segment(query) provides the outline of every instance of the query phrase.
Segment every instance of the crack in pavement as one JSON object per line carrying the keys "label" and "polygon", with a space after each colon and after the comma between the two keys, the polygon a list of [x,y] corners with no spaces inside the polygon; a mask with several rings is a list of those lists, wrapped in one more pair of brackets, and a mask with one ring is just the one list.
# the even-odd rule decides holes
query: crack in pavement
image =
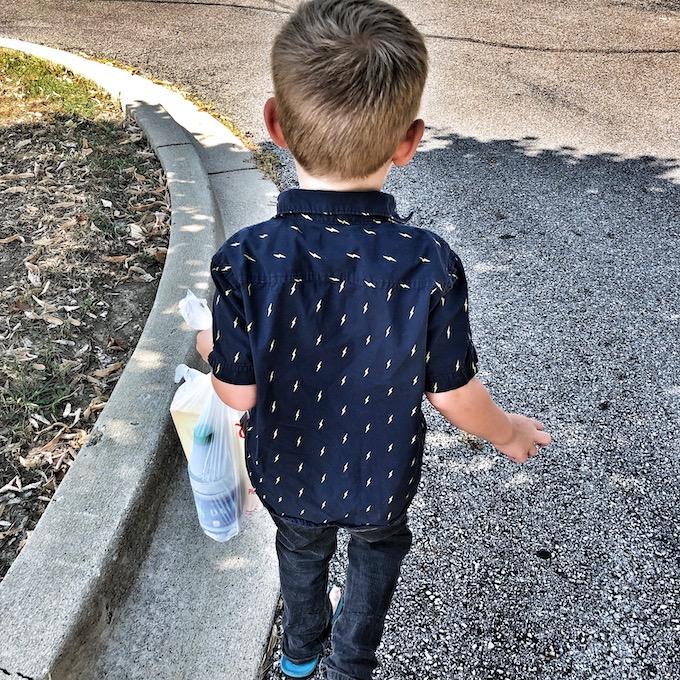
{"label": "crack in pavement", "polygon": [[491,47],[514,50],[550,53],[587,54],[604,55],[638,55],[661,54],[680,54],[680,48],[569,48],[523,45],[485,40],[462,36],[450,36],[424,33],[426,38],[457,42],[463,42]]}
{"label": "crack in pavement", "polygon": [[102,2],[137,3],[166,4],[184,6],[184,5],[225,7],[232,9],[244,9],[276,14],[281,14],[286,15],[292,13],[292,9],[288,6],[279,2],[272,2],[272,5],[280,5],[287,9],[278,9],[274,7],[263,7],[236,3],[224,2],[214,2],[209,0],[203,1],[181,0],[101,0]]}

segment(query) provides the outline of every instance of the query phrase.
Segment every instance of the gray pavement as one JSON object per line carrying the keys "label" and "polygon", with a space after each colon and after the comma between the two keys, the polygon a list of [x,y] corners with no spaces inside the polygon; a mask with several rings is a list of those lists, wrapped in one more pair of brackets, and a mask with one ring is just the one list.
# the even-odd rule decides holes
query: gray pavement
{"label": "gray pavement", "polygon": [[[469,279],[472,330],[480,357],[480,376],[503,407],[542,419],[554,443],[523,467],[472,443],[427,407],[429,429],[423,480],[411,514],[415,539],[386,626],[378,678],[583,678],[601,680],[680,679],[680,624],[678,407],[680,399],[678,238],[680,234],[680,12],[677,2],[620,1],[496,3],[399,2],[428,36],[433,71],[423,107],[429,134],[413,164],[390,175],[385,189],[395,194],[401,214],[415,210],[413,223],[439,232],[461,254]],[[68,1],[52,7],[36,0],[16,4],[0,0],[0,34],[118,58],[194,90],[262,142],[261,103],[271,93],[266,60],[270,40],[288,8],[281,3]],[[292,186],[291,165],[286,159],[280,187]],[[341,582],[344,551],[332,568]]]}

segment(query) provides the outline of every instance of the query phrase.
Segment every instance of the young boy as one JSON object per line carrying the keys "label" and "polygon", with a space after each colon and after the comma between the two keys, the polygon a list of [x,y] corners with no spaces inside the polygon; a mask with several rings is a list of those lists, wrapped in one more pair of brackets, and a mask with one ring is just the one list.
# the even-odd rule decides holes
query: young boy
{"label": "young boy", "polygon": [[[379,0],[316,0],[300,5],[277,34],[271,54],[275,95],[265,103],[264,116],[272,140],[293,154],[300,186],[280,193],[275,217],[242,229],[230,236],[212,259],[212,273],[215,284],[213,337],[199,336],[198,349],[212,366],[215,390],[226,403],[245,412],[247,468],[258,494],[277,526],[276,543],[284,608],[281,671],[291,678],[313,675],[332,627],[333,651],[325,663],[328,680],[369,679],[377,664],[376,653],[403,559],[412,545],[406,512],[419,484],[426,426],[421,407],[423,394],[453,425],[487,440],[515,462],[524,462],[552,440],[539,421],[499,409],[477,377],[478,361],[470,330],[467,284],[461,259],[441,237],[398,216],[393,196],[381,190],[391,165],[404,166],[412,159],[424,131],[423,121],[416,118],[427,73],[427,54],[422,36],[399,10]],[[335,549],[338,526],[350,531],[349,563],[344,594],[328,589],[328,566]]]}

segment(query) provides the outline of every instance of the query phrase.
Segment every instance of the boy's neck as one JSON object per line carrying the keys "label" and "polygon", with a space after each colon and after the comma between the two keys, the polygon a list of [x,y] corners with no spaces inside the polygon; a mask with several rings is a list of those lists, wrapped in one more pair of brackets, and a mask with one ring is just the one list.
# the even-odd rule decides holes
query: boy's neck
{"label": "boy's neck", "polygon": [[336,191],[367,191],[374,190],[381,191],[383,187],[387,174],[391,166],[391,162],[387,163],[372,174],[363,178],[345,179],[337,179],[325,177],[317,177],[307,173],[297,161],[295,161],[299,187],[302,189]]}

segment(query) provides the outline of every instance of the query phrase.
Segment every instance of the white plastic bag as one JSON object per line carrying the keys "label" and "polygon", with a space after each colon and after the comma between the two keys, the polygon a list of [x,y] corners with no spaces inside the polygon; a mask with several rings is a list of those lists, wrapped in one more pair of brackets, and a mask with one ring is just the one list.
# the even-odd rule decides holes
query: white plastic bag
{"label": "white plastic bag", "polygon": [[[245,462],[245,437],[240,423],[245,412],[234,409],[222,402],[213,389],[210,375],[181,364],[175,370],[175,382],[184,381],[177,390],[169,408],[190,468],[197,425],[210,423],[212,465],[222,457],[222,467],[225,459],[231,459],[236,470],[239,482],[239,521],[243,514],[249,515],[261,510],[263,506],[250,481]],[[196,296],[189,290],[179,305],[182,315],[187,324],[196,330],[204,330],[212,326],[212,317],[206,301]],[[206,443],[202,439],[205,432],[201,431],[199,439],[201,447]],[[205,449],[201,448],[201,457],[205,454]]]}
{"label": "white plastic bag", "polygon": [[[173,398],[170,408],[171,414],[185,454],[189,461],[193,444],[193,431],[202,411],[206,406],[213,392],[209,373],[204,373],[183,364],[176,366],[175,375],[175,383],[184,382],[177,390]],[[205,299],[199,298],[189,289],[184,298],[178,304],[180,312],[185,322],[194,330],[206,330],[212,327],[212,315]]]}
{"label": "white plastic bag", "polygon": [[[241,483],[243,512],[248,516],[260,510],[263,506],[250,481],[245,462],[245,434],[242,429],[241,421],[245,412],[234,409],[221,401],[214,391],[209,373],[204,373],[182,364],[176,367],[175,382],[185,381],[177,390],[171,405],[171,414],[185,454],[189,462],[192,455],[195,429],[200,419],[208,411],[218,412],[225,425],[222,437],[225,446],[235,453]],[[216,400],[218,405],[210,403]]]}
{"label": "white plastic bag", "polygon": [[186,323],[194,330],[203,330],[211,328],[212,324],[212,315],[206,300],[197,298],[191,290],[188,290],[184,299],[178,303],[179,309]]}

